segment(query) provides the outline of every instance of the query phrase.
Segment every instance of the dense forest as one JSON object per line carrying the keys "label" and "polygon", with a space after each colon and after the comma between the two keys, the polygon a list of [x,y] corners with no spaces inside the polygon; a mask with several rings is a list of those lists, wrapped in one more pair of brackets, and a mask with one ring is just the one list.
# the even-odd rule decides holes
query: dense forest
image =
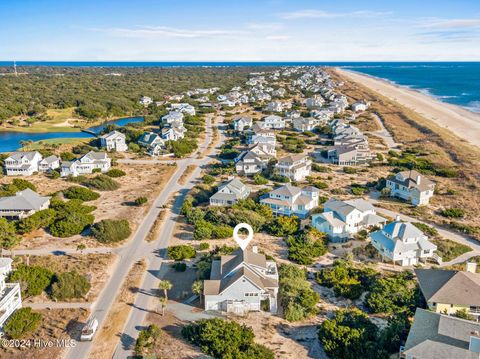
{"label": "dense forest", "polygon": [[196,88],[219,87],[222,91],[246,82],[249,72],[258,71],[258,68],[246,67],[182,67],[168,68],[152,67],[120,68],[104,67],[44,67],[27,66],[18,68],[19,76],[14,76],[10,67],[0,67],[0,121],[20,115],[31,116],[38,116],[43,114],[46,109],[75,107],[78,117],[92,118],[143,114],[143,107],[138,102],[141,96],[149,96],[155,101],[163,100],[165,95],[170,95]]}

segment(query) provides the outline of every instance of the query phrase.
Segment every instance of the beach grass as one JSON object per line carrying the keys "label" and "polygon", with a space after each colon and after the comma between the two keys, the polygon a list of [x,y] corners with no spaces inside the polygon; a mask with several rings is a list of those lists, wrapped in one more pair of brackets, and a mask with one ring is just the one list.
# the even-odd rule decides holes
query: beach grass
{"label": "beach grass", "polygon": [[87,144],[93,139],[89,138],[55,138],[53,139],[47,139],[39,141],[34,142],[26,148],[30,151],[47,149],[58,146],[65,145],[69,145],[74,146],[82,144]]}

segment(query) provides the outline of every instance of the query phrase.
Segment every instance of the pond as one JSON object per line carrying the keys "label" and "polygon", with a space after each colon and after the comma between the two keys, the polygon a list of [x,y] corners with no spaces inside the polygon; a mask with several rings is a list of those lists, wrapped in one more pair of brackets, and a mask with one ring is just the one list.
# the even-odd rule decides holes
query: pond
{"label": "pond", "polygon": [[[20,132],[0,131],[0,152],[9,152],[14,151],[21,147],[20,141],[31,141],[35,142],[48,139],[67,138],[93,138],[93,135],[85,132],[54,132],[36,133]],[[114,124],[118,126],[123,126],[127,124],[141,122],[145,119],[141,117],[129,117],[105,122],[100,125],[86,129],[95,133],[100,133],[106,125]]]}

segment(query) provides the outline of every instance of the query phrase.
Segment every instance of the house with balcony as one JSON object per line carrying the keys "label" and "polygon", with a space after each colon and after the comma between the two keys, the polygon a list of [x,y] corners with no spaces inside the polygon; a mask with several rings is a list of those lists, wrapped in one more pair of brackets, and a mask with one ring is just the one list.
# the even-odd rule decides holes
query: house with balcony
{"label": "house with balcony", "polygon": [[63,161],[61,165],[61,176],[64,177],[71,176],[76,177],[83,174],[90,174],[97,169],[101,172],[107,172],[111,167],[111,160],[105,152],[97,152],[91,151],[79,158],[73,161]]}
{"label": "house with balcony", "polygon": [[14,152],[9,155],[4,161],[5,171],[7,176],[29,176],[34,173],[39,171],[39,164],[42,159],[42,157],[40,153],[36,151],[32,151],[28,152]]}
{"label": "house with balcony", "polygon": [[320,214],[314,214],[312,217],[312,225],[320,231],[326,233],[331,241],[335,243],[344,242],[351,238],[361,230],[370,228],[376,226],[383,227],[386,222],[386,219],[376,214],[376,209],[371,203],[362,199],[357,199],[342,201],[331,199],[323,204],[324,212]]}
{"label": "house with balcony", "polygon": [[19,283],[6,283],[6,280],[12,270],[12,262],[13,262],[11,258],[0,257],[0,332],[2,332],[3,327],[6,322],[11,315],[18,309],[22,307],[21,292]]}
{"label": "house with balcony", "polygon": [[60,167],[60,165],[61,159],[54,155],[49,156],[43,159],[39,162],[39,171],[42,172],[49,172],[56,169]]}
{"label": "house with balcony", "polygon": [[276,313],[278,308],[277,299],[279,286],[277,264],[273,261],[267,260],[265,255],[258,253],[255,246],[252,251],[239,249],[233,252],[229,255],[223,255],[217,260],[212,260],[210,279],[204,281],[204,296],[205,310],[211,310],[220,311],[242,315],[252,311],[259,311],[266,308],[272,313]]}
{"label": "house with balcony", "polygon": [[319,199],[319,191],[317,188],[310,186],[303,188],[296,187],[290,184],[286,184],[286,185],[279,187],[268,193],[265,197],[260,200],[260,203],[269,206],[275,215],[296,216],[303,219],[307,217],[311,210],[318,207]]}
{"label": "house with balcony", "polygon": [[398,215],[396,221],[389,223],[382,229],[370,234],[371,242],[383,259],[393,262],[394,264],[398,263],[402,266],[409,266],[416,265],[423,261],[423,262],[430,258],[440,261],[439,257],[434,252],[438,247],[427,239],[429,238],[419,229],[412,224],[407,222],[401,222]]}
{"label": "house with balcony", "polygon": [[312,117],[308,118],[299,117],[297,118],[293,118],[292,123],[293,128],[297,131],[302,132],[309,131],[313,131],[320,123],[320,121]]}
{"label": "house with balcony", "polygon": [[288,178],[292,181],[300,181],[305,180],[306,177],[310,175],[311,168],[312,162],[309,157],[302,154],[297,154],[295,155],[290,155],[279,159],[277,164],[275,165],[275,169],[277,170],[279,175],[284,176]]}
{"label": "house with balcony", "polygon": [[9,219],[17,220],[28,217],[37,212],[49,208],[51,197],[41,196],[29,188],[18,192],[13,196],[0,197],[0,216]]}
{"label": "house with balcony", "polygon": [[109,133],[101,136],[100,135],[99,141],[100,139],[100,146],[104,148],[108,151],[124,152],[128,150],[128,147],[126,143],[126,135],[118,131],[113,131]]}
{"label": "house with balcony", "polygon": [[181,122],[173,122],[167,127],[162,128],[161,133],[161,138],[165,141],[176,141],[185,137],[186,129]]}
{"label": "house with balcony", "polygon": [[244,184],[236,178],[232,178],[220,185],[216,193],[210,197],[210,206],[228,206],[236,203],[240,200],[245,199],[249,196],[250,192],[250,188]]}
{"label": "house with balcony", "polygon": [[146,132],[141,135],[137,142],[141,146],[147,150],[147,154],[151,156],[158,156],[162,151],[165,147],[165,141],[157,133],[151,132]]}
{"label": "house with balcony", "polygon": [[393,176],[388,177],[386,181],[386,187],[390,189],[390,197],[397,197],[405,200],[416,206],[428,204],[431,197],[433,196],[435,188],[435,183],[431,181],[415,170],[408,170],[399,172]]}
{"label": "house with balcony", "polygon": [[266,117],[265,117],[262,122],[263,124],[263,128],[272,129],[284,129],[285,127],[285,119],[280,116],[274,115],[270,115]]}
{"label": "house with balcony", "polygon": [[252,127],[253,121],[251,117],[245,116],[241,116],[243,117],[238,117],[233,120],[233,124],[234,130],[242,132],[244,131],[244,129]]}
{"label": "house with balcony", "polygon": [[161,117],[161,120],[163,124],[170,124],[174,122],[182,122],[183,124],[184,115],[182,112],[176,111],[170,111],[168,114]]}
{"label": "house with balcony", "polygon": [[362,100],[361,100],[352,104],[351,107],[352,111],[356,112],[360,112],[365,111],[369,108],[370,104],[369,102]]}
{"label": "house with balcony", "polygon": [[250,144],[262,143],[263,144],[269,144],[275,146],[276,140],[274,129],[266,128],[264,122],[255,122],[252,126],[248,131],[247,138],[247,143]]}
{"label": "house with balcony", "polygon": [[179,112],[193,116],[195,116],[196,112],[195,107],[192,105],[188,103],[173,103],[175,104],[170,104],[170,108],[171,110]]}
{"label": "house with balcony", "polygon": [[420,289],[427,303],[428,308],[437,313],[450,315],[454,315],[459,311],[465,311],[478,320],[480,316],[480,274],[476,273],[477,264],[474,262],[466,263],[466,271],[452,270],[428,269],[414,269],[416,274]]}
{"label": "house with balcony", "polygon": [[478,359],[480,355],[480,323],[433,312],[428,310],[417,308],[415,314],[407,339],[404,346],[400,348],[400,358],[408,359]]}

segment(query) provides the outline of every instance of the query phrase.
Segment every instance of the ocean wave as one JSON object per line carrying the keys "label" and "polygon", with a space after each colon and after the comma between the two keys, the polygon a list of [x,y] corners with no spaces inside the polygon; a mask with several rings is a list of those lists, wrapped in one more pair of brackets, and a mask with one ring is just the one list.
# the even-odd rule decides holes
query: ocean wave
{"label": "ocean wave", "polygon": [[465,108],[473,112],[480,113],[480,101],[470,101]]}

